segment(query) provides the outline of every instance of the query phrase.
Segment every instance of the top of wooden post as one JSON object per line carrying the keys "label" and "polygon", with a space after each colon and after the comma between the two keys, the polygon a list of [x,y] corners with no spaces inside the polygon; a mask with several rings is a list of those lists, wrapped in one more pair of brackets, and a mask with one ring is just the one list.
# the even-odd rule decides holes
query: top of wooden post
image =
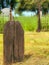
{"label": "top of wooden post", "polygon": [[10,6],[10,21],[13,21],[12,10]]}

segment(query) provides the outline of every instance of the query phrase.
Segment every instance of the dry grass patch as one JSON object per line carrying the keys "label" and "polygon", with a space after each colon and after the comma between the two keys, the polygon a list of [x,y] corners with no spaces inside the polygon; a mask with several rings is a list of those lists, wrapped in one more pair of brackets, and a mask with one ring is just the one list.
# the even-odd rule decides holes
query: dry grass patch
{"label": "dry grass patch", "polygon": [[[25,40],[24,49],[25,47],[24,51],[25,50],[24,56],[25,54],[23,62],[17,63],[19,62],[12,64],[15,65],[49,65],[49,32],[39,32],[41,33],[33,32],[25,32],[24,38]],[[2,65],[3,59],[2,60],[3,56],[3,35],[0,35],[0,65]]]}

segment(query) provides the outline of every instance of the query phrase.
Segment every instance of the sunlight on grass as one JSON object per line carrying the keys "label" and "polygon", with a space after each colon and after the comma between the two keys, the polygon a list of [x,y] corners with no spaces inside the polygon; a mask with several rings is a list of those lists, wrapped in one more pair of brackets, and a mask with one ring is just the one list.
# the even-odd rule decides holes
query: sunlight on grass
{"label": "sunlight on grass", "polygon": [[[24,49],[25,47],[24,51],[25,50],[24,54],[25,56],[23,62],[17,63],[16,64],[14,63],[13,65],[31,65],[29,64],[34,65],[49,65],[49,32],[39,32],[41,33],[33,32],[25,32],[24,35],[25,33],[24,38],[24,43],[25,41]],[[3,62],[3,58],[2,60],[3,56],[3,34],[0,34],[0,65],[3,65],[1,63]]]}
{"label": "sunlight on grass", "polygon": [[2,65],[3,59],[3,34],[0,34],[0,65]]}

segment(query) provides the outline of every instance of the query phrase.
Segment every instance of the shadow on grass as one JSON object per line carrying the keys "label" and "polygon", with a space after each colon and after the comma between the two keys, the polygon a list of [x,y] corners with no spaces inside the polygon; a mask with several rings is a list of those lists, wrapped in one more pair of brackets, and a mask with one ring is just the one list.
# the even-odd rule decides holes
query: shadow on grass
{"label": "shadow on grass", "polygon": [[24,59],[23,62],[27,61],[31,56],[32,58],[32,54],[27,54],[29,55],[24,55]]}
{"label": "shadow on grass", "polygon": [[22,61],[22,63],[26,61],[31,57],[32,57],[32,54],[27,54],[29,55],[24,55],[24,58],[22,59],[17,60],[19,61],[12,62],[15,63],[21,63]]}

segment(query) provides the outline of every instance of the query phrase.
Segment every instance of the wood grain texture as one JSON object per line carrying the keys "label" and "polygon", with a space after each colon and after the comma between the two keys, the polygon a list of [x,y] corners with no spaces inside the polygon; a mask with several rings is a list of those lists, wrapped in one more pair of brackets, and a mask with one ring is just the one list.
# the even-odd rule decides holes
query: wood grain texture
{"label": "wood grain texture", "polygon": [[24,32],[20,23],[18,22],[11,21],[13,22],[9,21],[5,24],[4,30],[4,34],[3,39],[4,45],[3,43],[4,47],[4,63],[9,63],[9,64],[13,62],[20,61],[22,61],[24,57]]}

